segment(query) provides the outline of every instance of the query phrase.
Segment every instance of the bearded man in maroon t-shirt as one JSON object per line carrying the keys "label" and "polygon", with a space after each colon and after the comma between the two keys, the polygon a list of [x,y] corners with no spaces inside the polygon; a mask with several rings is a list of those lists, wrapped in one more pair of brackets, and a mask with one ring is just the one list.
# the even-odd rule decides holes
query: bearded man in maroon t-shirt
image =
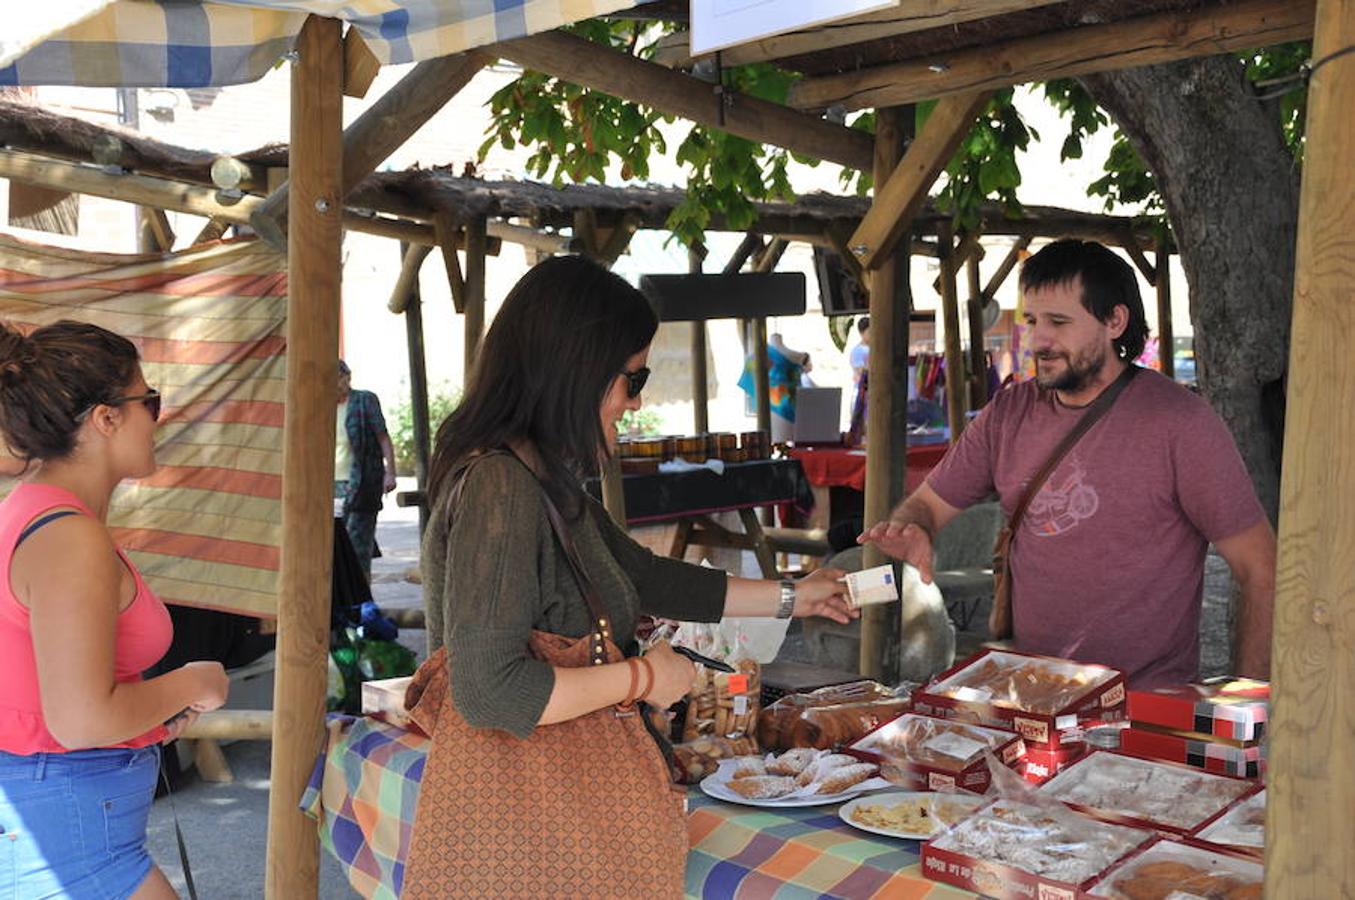
{"label": "bearded man in maroon t-shirt", "polygon": [[[1234,660],[1236,675],[1268,676],[1274,587],[1275,537],[1229,431],[1204,400],[1156,372],[1142,370],[1056,467],[1033,499],[1011,546],[1013,636],[1016,649],[1109,665],[1125,671],[1132,686],[1143,688],[1197,681],[1204,558],[1211,542],[1228,564],[1242,593]],[[1142,353],[1148,332],[1136,278],[1127,262],[1098,243],[1063,239],[1047,246],[1024,263],[1020,280],[1037,379],[1009,386],[991,400],[920,488],[859,539],[919,568],[925,582],[931,580],[933,536],[963,509],[996,493],[1009,516],[1028,484],[1091,403]]]}

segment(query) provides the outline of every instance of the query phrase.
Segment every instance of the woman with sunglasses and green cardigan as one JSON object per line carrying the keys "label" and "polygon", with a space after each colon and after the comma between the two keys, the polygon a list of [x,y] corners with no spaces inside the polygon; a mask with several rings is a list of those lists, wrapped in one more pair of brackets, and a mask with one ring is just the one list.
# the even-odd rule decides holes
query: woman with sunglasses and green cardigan
{"label": "woman with sunglasses and green cardigan", "polygon": [[169,615],[124,553],[116,547],[105,523],[112,493],[123,479],[148,477],[154,470],[153,437],[160,406],[160,394],[145,384],[135,347],[128,340],[94,325],[62,321],[25,335],[0,324],[0,445],[23,479],[0,504],[0,838],[0,897],[171,898],[177,895],[146,852],[146,824],[158,773],[160,743],[176,738],[198,713],[221,706],[229,683],[219,662],[194,662],[153,679],[140,677],[167,651],[173,634]]}
{"label": "woman with sunglasses and green cardigan", "polygon": [[[630,537],[582,487],[615,450],[621,416],[640,407],[657,317],[645,297],[619,277],[585,258],[564,256],[546,260],[529,271],[509,293],[486,336],[462,403],[438,430],[430,483],[432,510],[422,554],[430,653],[445,645],[454,709],[470,729],[506,733],[529,743],[540,730],[638,699],[663,710],[688,693],[696,674],[693,664],[662,642],[642,655],[633,634],[641,614],[708,622],[727,616],[825,616],[844,623],[852,617],[837,570],[821,570],[798,582],[750,580],[653,554]],[[439,885],[474,884],[476,892],[565,897],[590,884],[596,896],[656,896],[670,893],[675,884],[627,883],[607,861],[622,869],[647,851],[652,833],[676,831],[686,848],[681,813],[658,814],[644,833],[618,835],[600,870],[586,865],[587,855],[560,851],[580,822],[529,822],[548,845],[518,833],[501,841],[494,823],[522,824],[501,803],[468,817],[456,835],[421,826],[430,797],[422,794],[404,884],[406,897],[438,896]],[[528,650],[535,631],[577,640],[594,632],[595,621],[561,539],[550,520],[552,506],[604,611],[605,630],[627,658],[622,661],[576,667],[553,665]],[[496,872],[509,879],[528,871],[533,881],[496,884]],[[425,776],[425,790],[441,755],[435,746]],[[681,884],[681,862],[664,876]],[[598,846],[610,838],[592,833],[588,839]]]}

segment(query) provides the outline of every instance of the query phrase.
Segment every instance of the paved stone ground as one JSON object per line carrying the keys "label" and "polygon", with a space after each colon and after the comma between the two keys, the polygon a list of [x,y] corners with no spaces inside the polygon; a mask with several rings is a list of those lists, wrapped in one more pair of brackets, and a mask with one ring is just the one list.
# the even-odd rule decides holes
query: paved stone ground
{"label": "paved stone ground", "polygon": [[[263,895],[270,745],[265,742],[237,742],[223,748],[237,780],[229,785],[207,784],[194,778],[176,794],[176,802],[201,900],[251,900]],[[392,507],[382,512],[377,536],[385,556],[373,562],[373,594],[383,610],[422,606],[421,586],[405,581],[405,573],[419,562],[417,513]],[[1203,675],[1224,674],[1228,657],[1226,615],[1230,578],[1226,565],[1213,553],[1207,560],[1204,615],[1201,638]],[[180,892],[184,893],[169,805],[163,798],[153,808],[150,829],[150,851]],[[342,900],[359,896],[349,887],[339,866],[328,854],[321,853],[320,897],[326,900]],[[987,610],[980,610],[973,620],[974,628],[958,636],[961,655],[984,639],[980,631],[987,619]],[[782,658],[810,662],[803,642],[793,627],[783,648]],[[426,652],[426,634],[421,630],[404,630],[400,639],[423,659]]]}

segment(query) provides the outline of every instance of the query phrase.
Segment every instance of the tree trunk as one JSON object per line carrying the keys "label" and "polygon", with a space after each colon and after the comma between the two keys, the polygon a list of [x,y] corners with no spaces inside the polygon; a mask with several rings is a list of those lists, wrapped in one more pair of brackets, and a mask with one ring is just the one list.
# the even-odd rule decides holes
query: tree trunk
{"label": "tree trunk", "polygon": [[1277,520],[1283,425],[1283,400],[1291,318],[1299,180],[1297,166],[1284,141],[1274,101],[1258,102],[1244,82],[1241,64],[1227,55],[1086,76],[1082,82],[1113,118],[1147,164],[1164,199],[1188,283],[1200,389],[1231,430],[1272,524]]}
{"label": "tree trunk", "polygon": [[[1298,168],[1281,135],[1279,114],[1272,102],[1257,102],[1244,79],[1241,64],[1227,55],[1086,76],[1082,82],[1113,118],[1147,164],[1164,199],[1189,286],[1197,375],[1203,393],[1230,429],[1272,524],[1277,523],[1283,436],[1284,387],[1289,347],[1299,190]],[[1235,649],[1240,593],[1235,584],[1230,596],[1228,623],[1231,646]]]}

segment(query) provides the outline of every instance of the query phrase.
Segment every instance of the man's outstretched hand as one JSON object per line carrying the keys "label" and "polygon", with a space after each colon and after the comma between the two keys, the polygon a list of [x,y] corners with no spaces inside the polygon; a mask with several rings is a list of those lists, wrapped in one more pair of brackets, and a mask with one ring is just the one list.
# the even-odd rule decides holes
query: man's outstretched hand
{"label": "man's outstretched hand", "polygon": [[933,545],[931,536],[925,529],[914,523],[906,523],[894,518],[875,524],[857,537],[858,544],[873,544],[890,557],[910,564],[917,568],[923,582],[930,584],[933,579]]}

